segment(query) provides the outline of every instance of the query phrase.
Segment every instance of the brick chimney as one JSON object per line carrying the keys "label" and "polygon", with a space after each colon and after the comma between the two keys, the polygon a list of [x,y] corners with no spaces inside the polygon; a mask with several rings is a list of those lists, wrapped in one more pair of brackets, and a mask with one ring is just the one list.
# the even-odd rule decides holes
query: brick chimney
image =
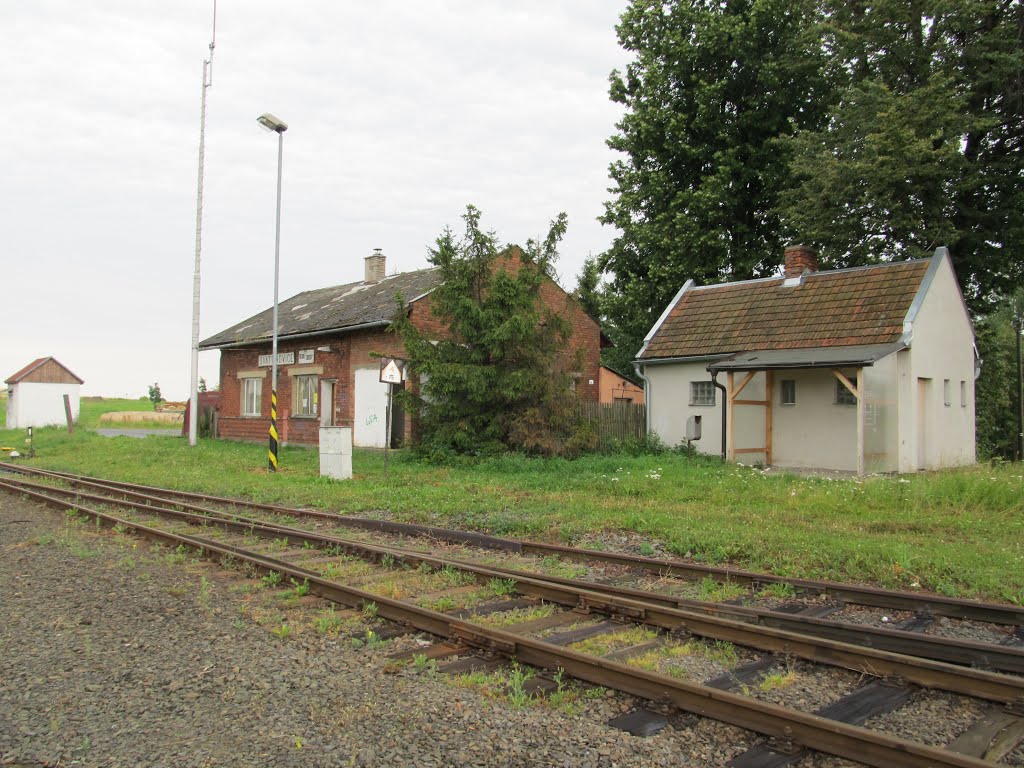
{"label": "brick chimney", "polygon": [[811,272],[818,271],[818,253],[813,247],[802,245],[791,245],[784,248],[784,277],[789,278],[798,277],[806,271]]}
{"label": "brick chimney", "polygon": [[386,260],[386,256],[382,253],[380,248],[375,248],[373,254],[364,258],[364,266],[365,270],[364,277],[364,282],[369,283],[374,283],[382,281],[385,277]]}

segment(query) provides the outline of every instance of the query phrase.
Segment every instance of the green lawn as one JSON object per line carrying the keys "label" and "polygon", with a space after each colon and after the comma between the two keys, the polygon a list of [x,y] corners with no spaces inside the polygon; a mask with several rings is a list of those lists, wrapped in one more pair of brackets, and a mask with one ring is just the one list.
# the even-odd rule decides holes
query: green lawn
{"label": "green lawn", "polygon": [[[663,543],[671,551],[710,563],[723,563],[797,577],[830,578],[1024,603],[1024,466],[989,466],[900,478],[833,480],[798,477],[668,453],[655,456],[593,456],[574,461],[506,457],[471,466],[437,467],[393,451],[386,480],[380,452],[356,451],[353,482],[336,482],[318,477],[318,454],[313,450],[285,446],[278,475],[266,473],[266,446],[208,440],[191,450],[182,438],[101,438],[85,428],[68,437],[65,429],[37,429],[35,466],[293,505],[310,505],[342,512],[368,514],[384,510],[399,519],[551,541],[588,543],[598,531],[624,531],[639,534],[638,542]],[[0,431],[0,445],[18,445],[24,436],[17,430]]]}

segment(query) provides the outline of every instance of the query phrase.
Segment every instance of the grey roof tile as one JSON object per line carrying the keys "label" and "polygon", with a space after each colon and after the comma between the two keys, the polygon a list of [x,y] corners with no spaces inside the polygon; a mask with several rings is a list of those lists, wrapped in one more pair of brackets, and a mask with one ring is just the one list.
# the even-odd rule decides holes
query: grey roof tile
{"label": "grey roof tile", "polygon": [[[439,269],[431,268],[389,276],[377,283],[358,282],[303,292],[279,302],[278,338],[324,332],[342,331],[369,324],[389,322],[395,314],[396,296],[400,295],[407,304],[433,290],[440,282]],[[202,349],[210,349],[269,340],[272,336],[273,306],[205,340],[198,345]]]}

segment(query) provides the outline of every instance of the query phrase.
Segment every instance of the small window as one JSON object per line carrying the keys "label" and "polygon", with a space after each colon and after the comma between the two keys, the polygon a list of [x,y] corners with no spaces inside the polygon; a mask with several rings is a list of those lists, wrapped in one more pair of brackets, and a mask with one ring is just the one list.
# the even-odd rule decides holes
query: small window
{"label": "small window", "polygon": [[293,415],[299,417],[312,417],[317,415],[317,377],[310,375],[294,377],[293,382],[294,396]]}
{"label": "small window", "polygon": [[[839,405],[857,405],[857,400],[856,395],[848,389],[844,383],[836,378],[836,397],[835,402]],[[857,386],[857,377],[854,375],[846,377],[855,389]]]}
{"label": "small window", "polygon": [[258,378],[244,378],[242,381],[242,416],[261,416],[261,411],[262,379]]}
{"label": "small window", "polygon": [[944,406],[949,407],[952,401],[952,397],[951,380],[945,378],[943,384]]}
{"label": "small window", "polygon": [[780,401],[781,405],[796,405],[796,391],[795,380],[781,380],[781,384]]}
{"label": "small window", "polygon": [[691,383],[690,405],[697,406],[711,406],[715,405],[715,389],[714,384],[710,381],[696,381]]}
{"label": "small window", "polygon": [[967,399],[968,395],[967,388],[967,382],[961,379],[960,384],[960,391],[961,407],[967,407]]}

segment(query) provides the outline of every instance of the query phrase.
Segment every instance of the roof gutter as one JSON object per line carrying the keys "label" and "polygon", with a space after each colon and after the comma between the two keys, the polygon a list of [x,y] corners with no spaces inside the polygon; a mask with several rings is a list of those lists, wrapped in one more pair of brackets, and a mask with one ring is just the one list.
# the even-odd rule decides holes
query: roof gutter
{"label": "roof gutter", "polygon": [[[374,321],[361,324],[295,334],[279,335],[279,340],[291,340],[340,333],[345,333],[369,328],[384,327],[390,325],[392,321]],[[204,351],[208,350],[233,348],[257,345],[271,341],[271,337],[261,337],[250,340],[207,345],[200,344],[199,349]]]}

